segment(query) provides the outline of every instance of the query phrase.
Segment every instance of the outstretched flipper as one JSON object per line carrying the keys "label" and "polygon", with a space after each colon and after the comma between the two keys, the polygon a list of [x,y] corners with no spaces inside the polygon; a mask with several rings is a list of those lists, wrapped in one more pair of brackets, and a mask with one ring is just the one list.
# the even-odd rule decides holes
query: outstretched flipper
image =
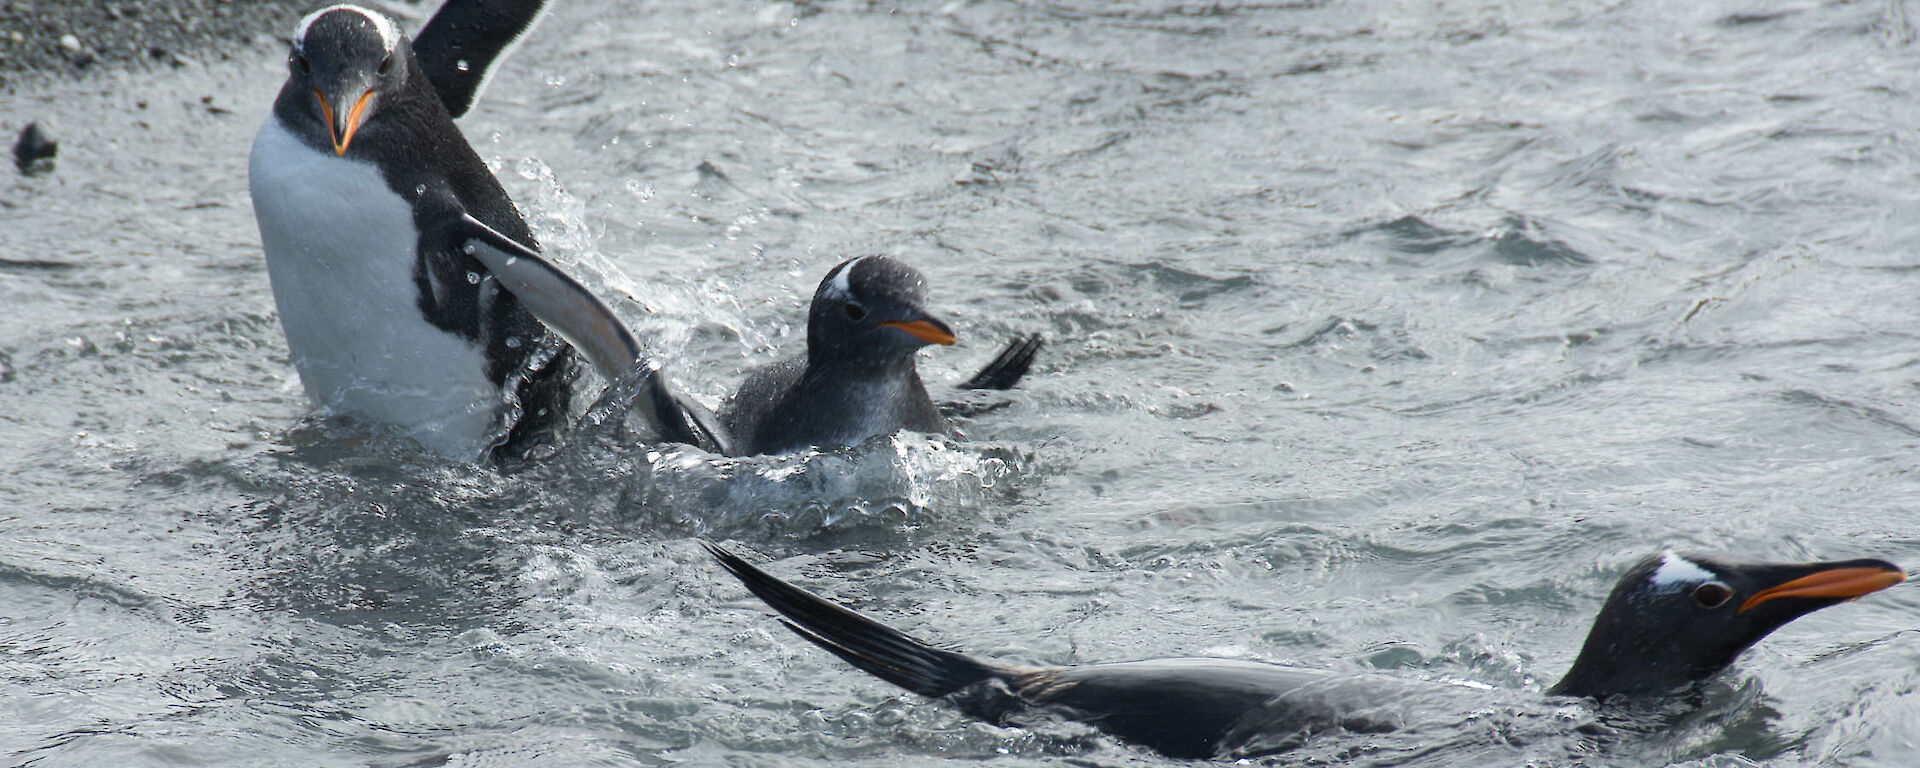
{"label": "outstretched flipper", "polygon": [[907,690],[928,697],[940,697],[995,677],[1001,677],[1017,670],[998,668],[959,653],[938,649],[855,612],[778,579],[715,544],[702,541],[707,550],[753,594],[786,618],[781,623],[803,638],[828,651],[860,669]]}
{"label": "outstretched flipper", "polygon": [[419,64],[450,113],[455,118],[462,117],[477,100],[493,70],[538,22],[550,5],[550,0],[446,0],[414,38],[413,49]]}
{"label": "outstretched flipper", "polygon": [[961,389],[978,390],[1004,390],[1014,388],[1029,370],[1044,342],[1043,336],[1036,333],[1027,336],[1017,337],[1004,348],[1000,354],[974,375],[958,385]]}
{"label": "outstretched flipper", "polygon": [[611,309],[592,292],[532,250],[490,228],[466,214],[452,225],[451,239],[465,252],[481,262],[532,314],[582,352],[611,383],[619,384],[627,377],[638,376],[634,400],[660,439],[692,445],[717,454],[730,455],[731,442],[717,418],[699,402],[678,393],[669,383],[658,362],[648,359],[638,340]]}

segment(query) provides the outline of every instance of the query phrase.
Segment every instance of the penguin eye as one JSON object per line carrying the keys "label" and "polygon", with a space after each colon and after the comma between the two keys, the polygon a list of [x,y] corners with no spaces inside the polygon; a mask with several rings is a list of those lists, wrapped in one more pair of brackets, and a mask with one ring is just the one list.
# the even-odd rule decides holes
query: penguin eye
{"label": "penguin eye", "polygon": [[377,69],[377,74],[381,75],[385,75],[390,71],[392,62],[392,55],[390,54],[385,58],[383,59]]}
{"label": "penguin eye", "polygon": [[1697,605],[1704,609],[1715,609],[1727,603],[1731,599],[1733,593],[1730,587],[1720,582],[1709,582],[1699,586],[1693,591],[1692,596]]}
{"label": "penguin eye", "polygon": [[864,308],[857,304],[851,302],[844,305],[844,311],[848,318],[854,321],[859,321],[864,320],[867,316],[867,312]]}
{"label": "penguin eye", "polygon": [[302,53],[296,52],[290,56],[290,64],[302,74],[310,74],[311,70],[311,63]]}

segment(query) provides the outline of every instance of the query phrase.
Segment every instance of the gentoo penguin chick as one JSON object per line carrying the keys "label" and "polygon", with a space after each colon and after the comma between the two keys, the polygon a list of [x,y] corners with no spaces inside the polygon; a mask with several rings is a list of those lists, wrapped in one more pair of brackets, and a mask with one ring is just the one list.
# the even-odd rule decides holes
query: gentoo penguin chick
{"label": "gentoo penguin chick", "polygon": [[[386,16],[354,5],[335,5],[310,14],[296,26],[288,59],[289,75],[251,149],[248,179],[279,317],[306,393],[322,409],[390,428],[447,457],[466,460],[518,451],[566,426],[576,354],[540,321],[567,323],[556,327],[613,379],[635,368],[638,349],[627,330],[602,328],[611,310],[537,256],[535,240],[502,188],[451,120],[470,106],[500,54],[533,24],[545,2],[504,5],[455,0],[441,10],[423,34],[438,58],[423,66],[408,39]],[[667,438],[698,443],[700,414],[683,412],[653,367],[644,367],[643,410]],[[496,273],[509,264],[522,274],[508,280]]]}
{"label": "gentoo penguin chick", "polygon": [[[1264,745],[1297,743],[1297,735],[1345,727],[1356,730],[1392,728],[1392,722],[1354,728],[1353,713],[1386,710],[1421,682],[1380,675],[1350,675],[1231,659],[1181,658],[1052,667],[1025,667],[978,659],[923,642],[776,578],[714,544],[707,549],[758,598],[785,617],[783,623],[797,635],[876,677],[930,698],[969,692],[954,698],[973,715],[994,720],[1025,710],[1041,710],[1094,725],[1112,736],[1177,758],[1246,757],[1277,751]],[[1898,566],[1878,560],[1775,565],[1669,551],[1646,558],[1622,576],[1596,618],[1587,641],[1566,676],[1548,693],[1604,700],[1677,694],[1719,672],[1756,641],[1799,616],[1898,584],[1906,578]]]}
{"label": "gentoo penguin chick", "polygon": [[[719,415],[740,455],[788,453],[812,446],[848,446],[902,430],[945,434],[952,428],[930,396],[917,371],[916,352],[927,345],[950,345],[956,340],[950,327],[926,309],[927,286],[920,272],[894,258],[879,255],[854,258],[835,266],[820,283],[809,306],[806,353],[765,366],[750,374]],[[1008,388],[1027,371],[1040,345],[1038,336],[1016,340],[993,363],[967,383],[973,388]]]}

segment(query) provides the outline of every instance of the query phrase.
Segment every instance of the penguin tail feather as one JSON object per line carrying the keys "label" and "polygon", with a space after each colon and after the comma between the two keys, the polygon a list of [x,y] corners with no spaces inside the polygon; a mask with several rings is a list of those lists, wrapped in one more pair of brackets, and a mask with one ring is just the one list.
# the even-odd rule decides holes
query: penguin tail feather
{"label": "penguin tail feather", "polygon": [[702,541],[707,550],[754,595],[785,617],[781,623],[804,639],[833,654],[857,668],[907,690],[928,697],[943,697],[989,679],[1004,677],[1012,672],[952,651],[936,648],[833,602],[774,577],[715,544]]}

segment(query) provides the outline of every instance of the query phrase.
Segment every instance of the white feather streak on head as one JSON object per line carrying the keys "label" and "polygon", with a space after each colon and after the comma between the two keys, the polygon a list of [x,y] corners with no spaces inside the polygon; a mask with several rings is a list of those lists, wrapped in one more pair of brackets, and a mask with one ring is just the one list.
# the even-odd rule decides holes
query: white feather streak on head
{"label": "white feather streak on head", "polygon": [[293,41],[296,46],[304,47],[304,39],[311,24],[320,17],[332,11],[344,9],[359,13],[373,24],[382,38],[385,49],[390,52],[395,50],[399,41],[399,31],[392,21],[383,14],[360,6],[349,4],[338,4],[318,10],[301,19],[297,25],[293,35]]}
{"label": "white feather streak on head", "polygon": [[1718,578],[1716,574],[1689,560],[1670,551],[1664,553],[1661,565],[1649,576],[1649,583],[1656,588],[1666,590],[1679,588],[1683,586],[1708,582]]}
{"label": "white feather streak on head", "polygon": [[837,299],[850,301],[854,299],[850,284],[850,275],[860,262],[869,257],[861,256],[846,262],[827,284],[826,295]]}

